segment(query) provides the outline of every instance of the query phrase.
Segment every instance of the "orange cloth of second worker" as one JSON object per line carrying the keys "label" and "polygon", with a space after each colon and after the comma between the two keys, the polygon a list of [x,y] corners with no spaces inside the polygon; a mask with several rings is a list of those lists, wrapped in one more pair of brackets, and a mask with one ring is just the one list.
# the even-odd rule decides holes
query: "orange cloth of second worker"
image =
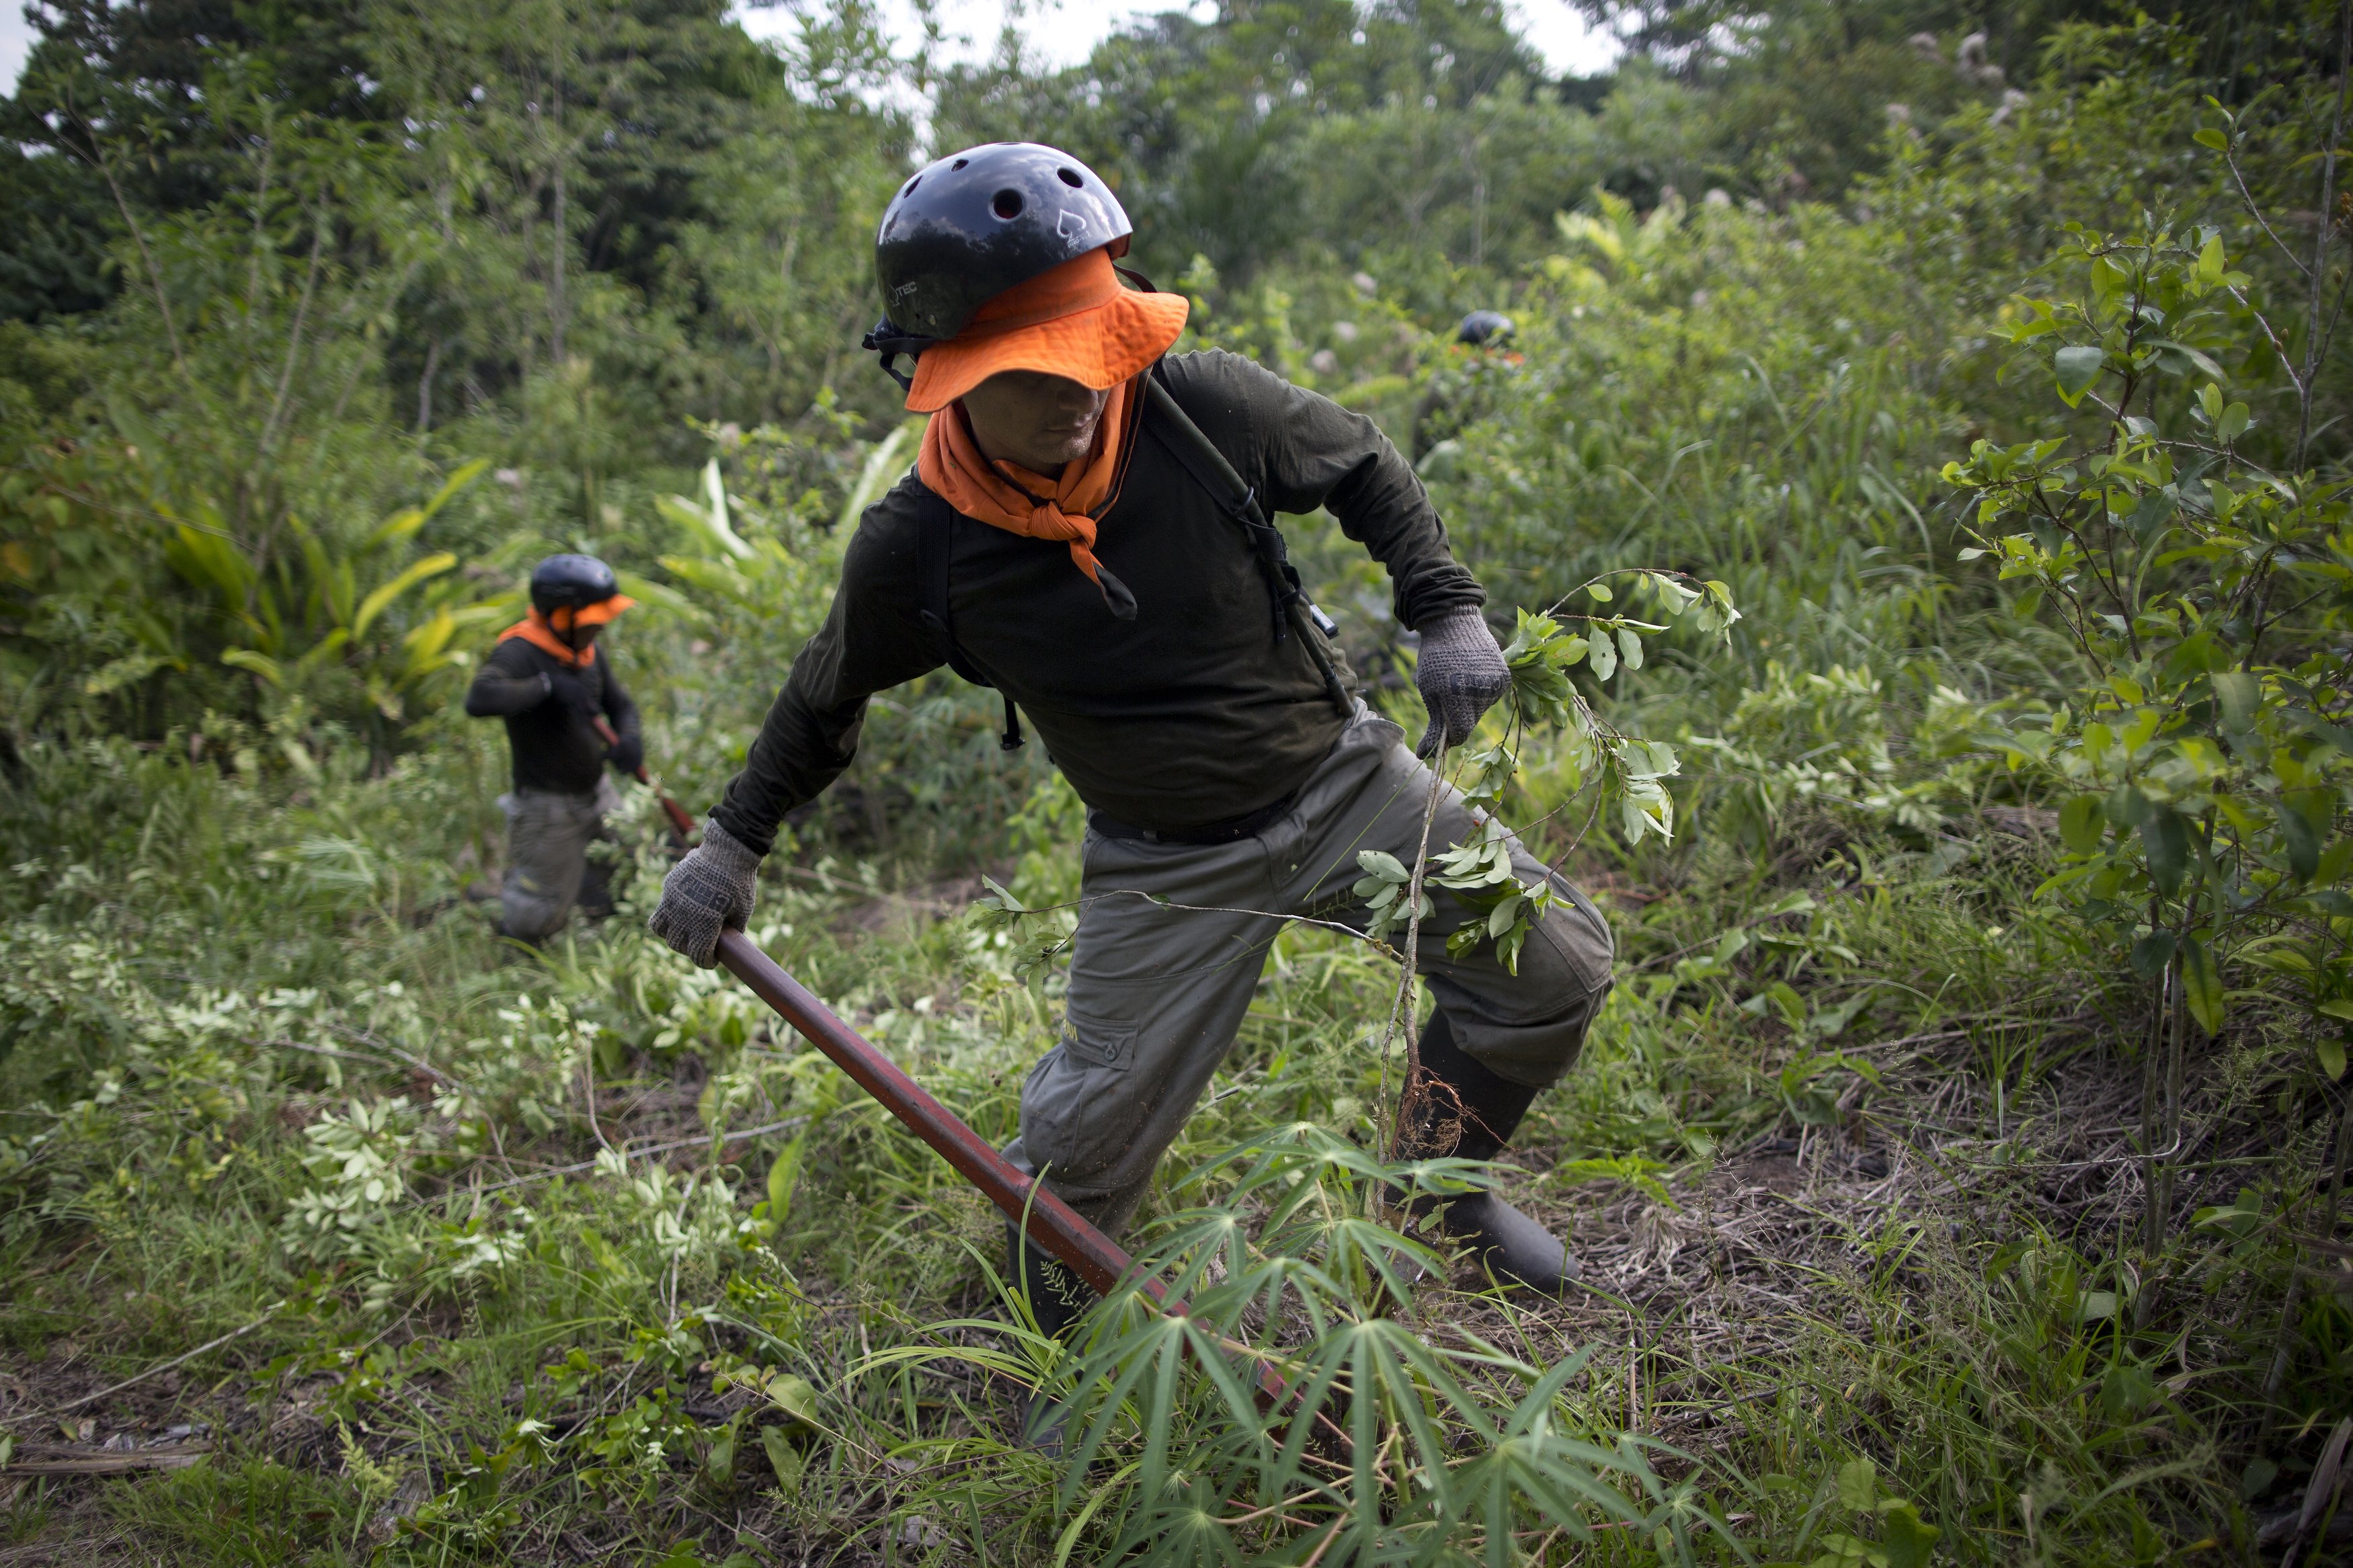
{"label": "orange cloth of second worker", "polygon": [[[575,650],[563,639],[547,613],[533,607],[524,620],[501,631],[497,640],[501,643],[520,637],[574,668],[585,668],[595,663],[596,648],[593,642]],[[567,627],[573,625],[603,625],[636,605],[636,600],[617,594],[608,599],[576,610],[563,606],[554,613],[563,617]]]}

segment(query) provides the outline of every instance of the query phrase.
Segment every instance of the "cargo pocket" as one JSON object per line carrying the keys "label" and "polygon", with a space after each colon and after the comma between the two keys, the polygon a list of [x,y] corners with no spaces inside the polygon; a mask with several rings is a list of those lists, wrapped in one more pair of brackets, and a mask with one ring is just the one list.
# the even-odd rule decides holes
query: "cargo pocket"
{"label": "cargo pocket", "polygon": [[1157,1090],[1144,1076],[1128,1070],[1136,1057],[1137,1026],[1073,1016],[1058,1048],[1049,1053],[1029,1074],[1021,1095],[1021,1136],[1025,1154],[1034,1168],[1050,1165],[1055,1178],[1085,1190],[1111,1190],[1134,1175],[1128,1166],[1139,1161],[1146,1175],[1160,1151],[1141,1148],[1139,1139]]}
{"label": "cargo pocket", "polygon": [[1073,1010],[1069,1013],[1062,1043],[1067,1054],[1093,1066],[1124,1072],[1133,1063],[1139,1026],[1133,1023],[1098,1019]]}

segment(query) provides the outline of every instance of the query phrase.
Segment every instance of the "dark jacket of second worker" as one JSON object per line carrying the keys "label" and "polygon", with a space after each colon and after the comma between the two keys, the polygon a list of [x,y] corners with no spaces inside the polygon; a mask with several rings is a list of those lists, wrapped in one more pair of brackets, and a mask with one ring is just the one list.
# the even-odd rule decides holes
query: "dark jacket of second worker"
{"label": "dark jacket of second worker", "polygon": [[594,695],[595,706],[625,741],[641,733],[638,709],[614,672],[608,650],[599,648],[593,662],[575,669],[522,637],[504,639],[485,660],[467,695],[464,710],[473,718],[503,717],[512,751],[513,788],[584,795],[596,792],[608,748],[595,730],[591,716],[568,705],[559,694],[563,677],[581,682]]}

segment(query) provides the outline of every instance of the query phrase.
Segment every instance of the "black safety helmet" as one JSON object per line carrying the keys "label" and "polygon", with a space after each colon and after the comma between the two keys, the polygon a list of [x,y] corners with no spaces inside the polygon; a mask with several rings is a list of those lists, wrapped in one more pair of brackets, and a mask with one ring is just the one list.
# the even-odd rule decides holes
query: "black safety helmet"
{"label": "black safety helmet", "polygon": [[596,557],[575,553],[560,553],[545,558],[533,568],[529,584],[532,605],[545,614],[563,608],[579,609],[611,599],[620,591],[613,570]]}
{"label": "black safety helmet", "polygon": [[1493,310],[1479,310],[1467,314],[1458,327],[1458,342],[1473,346],[1482,346],[1508,339],[1516,331],[1515,324],[1510,317]]}
{"label": "black safety helmet", "polygon": [[1048,145],[1022,142],[992,142],[957,152],[928,165],[904,184],[884,210],[876,240],[876,262],[884,313],[864,345],[883,352],[886,369],[897,353],[916,353],[931,342],[954,337],[983,301],[1092,250],[1108,247],[1114,259],[1125,254],[1133,226],[1118,200],[1097,174],[1073,156]]}

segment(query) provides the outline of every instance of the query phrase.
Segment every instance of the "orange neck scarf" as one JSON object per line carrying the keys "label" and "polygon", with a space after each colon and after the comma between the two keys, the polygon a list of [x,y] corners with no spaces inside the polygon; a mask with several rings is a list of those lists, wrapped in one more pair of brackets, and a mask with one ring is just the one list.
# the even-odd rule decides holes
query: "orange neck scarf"
{"label": "orange neck scarf", "polygon": [[592,643],[575,651],[565,643],[548,621],[544,613],[534,607],[524,620],[502,631],[497,640],[501,643],[520,637],[574,668],[585,668],[595,663],[596,646]]}
{"label": "orange neck scarf", "polygon": [[1133,381],[1113,387],[1088,457],[1068,464],[1058,480],[1044,478],[1010,462],[992,461],[980,451],[959,408],[954,405],[930,416],[919,453],[918,473],[923,482],[963,515],[1022,536],[1067,542],[1073,563],[1095,584],[1116,618],[1132,619],[1136,610],[1133,595],[1093,554],[1098,518],[1116,498],[1133,434],[1133,413],[1139,412],[1143,401]]}

